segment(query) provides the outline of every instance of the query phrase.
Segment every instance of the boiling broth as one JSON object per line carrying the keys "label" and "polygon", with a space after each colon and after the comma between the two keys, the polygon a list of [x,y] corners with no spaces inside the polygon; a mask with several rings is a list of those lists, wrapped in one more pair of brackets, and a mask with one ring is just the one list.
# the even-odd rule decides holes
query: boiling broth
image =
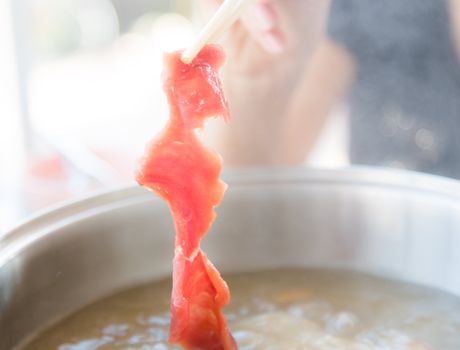
{"label": "boiling broth", "polygon": [[[460,349],[460,298],[437,290],[355,272],[317,269],[285,269],[250,273],[232,274],[225,276],[232,292],[232,301],[225,313],[240,350],[258,349],[263,350],[290,349],[319,350],[406,350],[456,350]],[[169,322],[169,299],[171,286],[170,279],[133,288],[104,299],[82,309],[40,335],[26,346],[23,350],[104,350],[108,349],[153,350],[180,349],[166,344]]]}

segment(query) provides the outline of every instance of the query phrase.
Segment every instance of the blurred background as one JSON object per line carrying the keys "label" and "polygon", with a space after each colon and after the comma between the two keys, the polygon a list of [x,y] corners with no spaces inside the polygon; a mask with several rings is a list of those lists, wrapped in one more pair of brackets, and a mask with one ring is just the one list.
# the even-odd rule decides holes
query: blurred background
{"label": "blurred background", "polygon": [[[29,214],[44,207],[97,190],[131,183],[136,160],[141,154],[145,144],[163,126],[168,114],[160,83],[162,52],[185,47],[197,31],[191,0],[0,0],[0,232],[10,227]],[[447,1],[419,0],[416,7],[393,0],[377,6],[366,0],[333,2],[327,31],[336,48],[323,53],[329,58],[335,55],[338,62],[346,62],[342,72],[333,70],[338,80],[344,80],[345,97],[326,110],[328,115],[303,165],[340,167],[352,163],[406,168],[459,178],[458,148],[460,75],[456,53],[455,23]],[[318,83],[318,88],[326,93],[329,88]],[[407,148],[414,157],[401,156]],[[393,147],[387,152],[379,151],[389,145]]]}
{"label": "blurred background", "polygon": [[132,181],[136,158],[141,155],[144,145],[160,128],[168,114],[161,91],[160,77],[162,52],[185,46],[194,30],[189,19],[191,12],[190,1],[148,0],[34,0],[14,1],[0,0],[0,9],[0,133],[0,232],[29,213],[51,204],[101,188],[121,185]]}

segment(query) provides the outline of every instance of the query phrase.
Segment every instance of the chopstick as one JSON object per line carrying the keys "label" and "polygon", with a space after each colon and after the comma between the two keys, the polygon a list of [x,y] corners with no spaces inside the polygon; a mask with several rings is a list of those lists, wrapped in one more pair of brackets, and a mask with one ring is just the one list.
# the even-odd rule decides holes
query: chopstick
{"label": "chopstick", "polygon": [[187,64],[191,63],[196,56],[206,44],[218,40],[233,23],[236,22],[244,11],[254,0],[225,0],[211,19],[203,29],[189,48],[184,51],[181,57],[182,62]]}

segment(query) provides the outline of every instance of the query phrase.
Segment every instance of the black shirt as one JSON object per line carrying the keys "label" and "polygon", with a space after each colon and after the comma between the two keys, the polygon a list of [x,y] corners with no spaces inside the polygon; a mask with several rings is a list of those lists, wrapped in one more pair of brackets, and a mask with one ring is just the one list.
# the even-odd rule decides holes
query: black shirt
{"label": "black shirt", "polygon": [[431,173],[460,178],[460,65],[454,49],[446,0],[334,0],[328,29],[331,39],[345,48],[354,57],[358,72],[349,100],[350,108],[350,156],[353,163],[373,165],[396,166]]}

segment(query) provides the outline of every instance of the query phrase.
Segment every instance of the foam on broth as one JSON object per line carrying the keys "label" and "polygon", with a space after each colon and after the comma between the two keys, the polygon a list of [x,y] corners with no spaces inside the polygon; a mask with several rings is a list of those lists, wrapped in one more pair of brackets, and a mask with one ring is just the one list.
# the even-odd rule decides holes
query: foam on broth
{"label": "foam on broth", "polygon": [[[226,275],[232,294],[232,303],[226,311],[230,326],[241,350],[259,349],[264,350],[287,349],[320,350],[405,350],[456,350],[460,349],[460,298],[437,290],[353,272],[316,269],[286,269],[261,272]],[[149,350],[178,349],[167,344],[169,312],[170,280],[165,280],[134,288],[104,299],[82,309],[40,335],[26,346],[23,350],[104,350],[108,349]]]}

